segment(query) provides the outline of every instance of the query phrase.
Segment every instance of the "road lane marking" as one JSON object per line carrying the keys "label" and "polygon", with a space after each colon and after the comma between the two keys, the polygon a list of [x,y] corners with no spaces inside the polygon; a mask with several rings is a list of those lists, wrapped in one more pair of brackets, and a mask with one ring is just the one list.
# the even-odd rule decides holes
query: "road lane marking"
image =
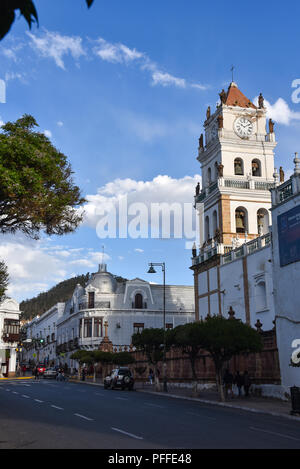
{"label": "road lane marking", "polygon": [[114,399],[123,400],[127,401],[128,399],[129,398],[117,397]]}
{"label": "road lane marking", "polygon": [[248,427],[252,430],[257,432],[257,431],[269,434],[276,436],[282,437],[296,441],[300,441],[300,439],[287,435],[270,431],[258,428],[252,427]]}
{"label": "road lane marking", "polygon": [[53,405],[51,405],[51,407],[59,410],[65,410],[63,408]]}
{"label": "road lane marking", "polygon": [[117,432],[119,432],[126,435],[136,439],[143,440],[143,437],[138,436],[131,433],[129,433],[123,430],[113,427],[111,427],[111,429]]}
{"label": "road lane marking", "polygon": [[14,391],[13,390],[13,394],[20,394],[18,392]]}
{"label": "road lane marking", "polygon": [[74,415],[89,421],[93,421],[95,419],[89,418],[80,414],[75,413]]}
{"label": "road lane marking", "polygon": [[164,408],[166,407],[159,405],[150,403],[146,403],[144,404],[152,407],[160,408]]}
{"label": "road lane marking", "polygon": [[22,397],[26,398],[30,398],[30,396],[22,394]]}
{"label": "road lane marking", "polygon": [[199,413],[191,412],[187,412],[187,414],[195,416],[202,418],[204,418],[216,421],[217,419],[213,417],[207,416]]}
{"label": "road lane marking", "polygon": [[38,399],[34,399],[36,402],[43,403],[44,401]]}

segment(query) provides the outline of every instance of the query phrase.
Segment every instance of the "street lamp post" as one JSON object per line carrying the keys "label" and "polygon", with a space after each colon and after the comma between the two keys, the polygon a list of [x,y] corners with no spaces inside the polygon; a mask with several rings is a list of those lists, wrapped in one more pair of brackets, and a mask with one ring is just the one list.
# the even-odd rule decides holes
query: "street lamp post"
{"label": "street lamp post", "polygon": [[163,276],[163,326],[164,334],[163,353],[163,390],[164,392],[168,392],[167,383],[166,362],[166,313],[165,302],[166,304],[165,297],[165,263],[149,263],[150,269],[149,267],[148,273],[156,273],[154,266],[159,266],[162,268]]}

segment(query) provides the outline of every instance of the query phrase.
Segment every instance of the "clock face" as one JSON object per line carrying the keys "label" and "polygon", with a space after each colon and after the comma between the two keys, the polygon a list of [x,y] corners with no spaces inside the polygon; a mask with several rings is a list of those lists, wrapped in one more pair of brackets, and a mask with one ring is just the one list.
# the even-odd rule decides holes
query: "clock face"
{"label": "clock face", "polygon": [[238,136],[242,138],[246,138],[251,136],[253,132],[253,123],[249,120],[247,118],[241,117],[235,121],[234,125],[234,129]]}

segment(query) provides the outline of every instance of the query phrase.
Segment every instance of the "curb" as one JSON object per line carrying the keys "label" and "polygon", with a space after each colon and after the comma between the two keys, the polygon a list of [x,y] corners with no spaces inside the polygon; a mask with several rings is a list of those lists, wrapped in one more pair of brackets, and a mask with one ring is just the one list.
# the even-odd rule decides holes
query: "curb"
{"label": "curb", "polygon": [[35,378],[33,377],[29,376],[31,377],[20,377],[4,378],[0,378],[0,381],[5,381],[20,380],[29,380]]}
{"label": "curb", "polygon": [[221,402],[213,401],[185,396],[181,396],[172,394],[167,394],[159,392],[153,392],[145,390],[139,390],[139,392],[145,392],[143,393],[153,394],[176,399],[180,399],[198,402],[210,405],[215,406],[230,408],[239,410],[243,410],[247,412],[269,415],[277,417],[281,417],[300,422],[300,416],[298,417],[275,412],[248,407],[239,406]]}

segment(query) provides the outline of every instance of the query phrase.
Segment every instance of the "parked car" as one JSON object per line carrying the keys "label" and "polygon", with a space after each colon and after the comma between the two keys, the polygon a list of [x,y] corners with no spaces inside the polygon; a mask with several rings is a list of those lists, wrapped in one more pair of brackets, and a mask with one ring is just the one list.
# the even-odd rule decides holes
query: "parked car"
{"label": "parked car", "polygon": [[127,388],[128,390],[132,390],[134,386],[134,380],[131,372],[129,368],[125,367],[120,367],[120,368],[112,370],[111,374],[104,379],[104,389],[109,389],[120,388],[123,390]]}
{"label": "parked car", "polygon": [[51,368],[47,368],[44,372],[43,375],[44,379],[48,378],[52,378],[55,379],[57,375],[57,371],[56,368],[52,367]]}
{"label": "parked car", "polygon": [[38,364],[37,367],[39,374],[44,374],[44,373],[46,370],[46,366],[43,364]]}

